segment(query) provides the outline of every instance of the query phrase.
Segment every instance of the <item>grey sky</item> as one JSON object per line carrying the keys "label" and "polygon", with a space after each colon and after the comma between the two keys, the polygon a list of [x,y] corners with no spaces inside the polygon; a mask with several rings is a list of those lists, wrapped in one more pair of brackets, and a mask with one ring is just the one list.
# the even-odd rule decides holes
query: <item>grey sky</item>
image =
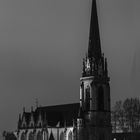
{"label": "grey sky", "polygon": [[[81,75],[82,67],[82,58],[84,57],[87,50],[90,14],[90,7],[91,5],[90,0],[24,0],[1,0],[0,3],[0,104],[1,102],[0,110],[1,114],[0,121],[0,131],[5,130],[16,129],[18,117],[18,114],[22,112],[23,105],[27,108],[26,110],[30,111],[30,107],[35,105],[35,99],[38,98],[40,106],[74,102],[79,102],[79,86],[80,84],[79,79]],[[136,0],[97,0],[102,49],[108,59],[109,70],[109,74],[111,78],[111,91],[112,103],[117,100],[133,96],[139,96],[140,65],[139,61],[140,59],[140,26],[140,1]]]}

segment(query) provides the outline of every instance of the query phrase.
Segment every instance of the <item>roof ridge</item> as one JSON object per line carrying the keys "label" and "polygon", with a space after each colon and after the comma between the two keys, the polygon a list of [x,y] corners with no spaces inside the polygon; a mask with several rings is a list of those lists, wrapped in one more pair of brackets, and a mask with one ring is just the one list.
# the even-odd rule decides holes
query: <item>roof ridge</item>
{"label": "roof ridge", "polygon": [[76,105],[80,104],[78,101],[77,103],[73,103],[65,104],[61,104],[51,105],[45,106],[37,107],[37,109],[48,107],[56,107],[60,106],[73,105],[78,104]]}

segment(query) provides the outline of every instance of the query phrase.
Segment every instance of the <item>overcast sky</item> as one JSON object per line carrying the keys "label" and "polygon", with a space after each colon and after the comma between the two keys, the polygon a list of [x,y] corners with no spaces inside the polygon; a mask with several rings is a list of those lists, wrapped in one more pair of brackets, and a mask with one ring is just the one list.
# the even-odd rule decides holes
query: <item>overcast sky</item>
{"label": "overcast sky", "polygon": [[[17,126],[18,114],[22,113],[22,109],[25,105],[27,111],[30,111],[31,106],[35,106],[35,99],[38,98],[39,106],[77,102],[79,101],[79,92],[80,78],[82,70],[82,60],[88,48],[88,42],[89,28],[91,4],[90,0],[8,0],[0,0],[0,115],[0,131],[7,130],[15,130]],[[97,0],[98,12],[102,49],[108,59],[108,63],[110,79],[112,104],[117,100],[126,98],[127,97],[139,97],[140,77],[140,7],[140,0]]]}

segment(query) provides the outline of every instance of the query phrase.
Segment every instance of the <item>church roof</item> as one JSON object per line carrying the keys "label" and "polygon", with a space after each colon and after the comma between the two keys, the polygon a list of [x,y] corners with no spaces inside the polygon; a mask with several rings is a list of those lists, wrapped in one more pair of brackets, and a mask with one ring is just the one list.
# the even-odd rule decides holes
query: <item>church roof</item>
{"label": "church roof", "polygon": [[[26,112],[24,112],[23,115],[25,118],[27,126],[25,127],[29,127],[29,124],[31,119],[31,115],[33,115],[34,121],[37,127],[37,123],[39,119],[40,114],[41,115],[41,119],[43,123],[43,125],[47,125],[51,127],[57,127],[55,126],[64,127],[65,125],[68,126],[72,126],[73,124],[73,119],[76,119],[78,117],[79,103],[74,103],[72,104],[66,104],[51,106],[38,107],[34,110],[36,111]],[[21,126],[20,128],[22,128]]]}
{"label": "church roof", "polygon": [[[64,126],[64,125],[68,126],[72,126],[73,120],[73,119],[77,118],[78,115],[79,105],[80,107],[79,103],[74,103],[72,104],[68,104],[58,105],[52,106],[38,107],[35,112],[37,112],[37,114],[40,112],[43,118],[43,120],[47,120],[48,125],[51,126],[56,126],[59,122],[60,126]],[[44,118],[45,117],[47,118]]]}

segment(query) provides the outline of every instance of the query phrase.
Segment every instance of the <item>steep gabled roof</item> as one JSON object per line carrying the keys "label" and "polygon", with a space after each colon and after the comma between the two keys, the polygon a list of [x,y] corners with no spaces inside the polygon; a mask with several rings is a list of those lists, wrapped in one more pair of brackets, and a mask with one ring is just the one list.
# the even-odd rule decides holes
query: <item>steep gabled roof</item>
{"label": "steep gabled roof", "polygon": [[38,107],[35,111],[36,114],[39,114],[41,111],[41,114],[44,122],[46,119],[49,126],[55,126],[59,123],[61,128],[61,126],[63,127],[66,122],[67,127],[68,126],[72,126],[73,119],[76,118],[77,118],[78,114],[79,107],[79,103],[74,103],[72,104],[68,104],[58,105],[52,106]]}

